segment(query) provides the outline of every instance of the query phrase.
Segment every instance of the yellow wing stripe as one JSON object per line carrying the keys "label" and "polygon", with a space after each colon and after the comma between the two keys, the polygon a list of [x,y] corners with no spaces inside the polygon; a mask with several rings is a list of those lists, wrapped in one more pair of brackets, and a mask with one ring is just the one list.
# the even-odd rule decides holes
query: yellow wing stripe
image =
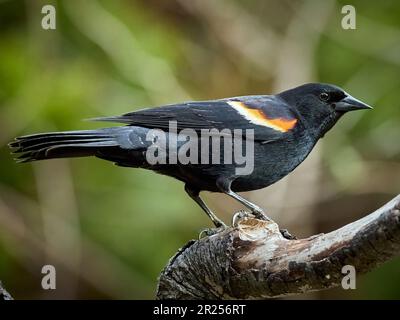
{"label": "yellow wing stripe", "polygon": [[242,102],[238,101],[228,101],[227,103],[237,111],[241,115],[250,122],[254,124],[268,127],[281,132],[286,132],[293,129],[297,122],[297,119],[289,119],[279,118],[271,119],[266,116],[261,110],[255,109],[250,108]]}

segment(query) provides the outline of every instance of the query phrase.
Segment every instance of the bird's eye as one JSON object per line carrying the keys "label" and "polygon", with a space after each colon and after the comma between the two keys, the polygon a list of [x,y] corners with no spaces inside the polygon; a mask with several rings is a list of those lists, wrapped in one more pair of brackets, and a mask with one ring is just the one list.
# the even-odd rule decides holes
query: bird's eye
{"label": "bird's eye", "polygon": [[322,94],[321,92],[319,96],[320,100],[321,100],[325,102],[329,100],[330,96],[329,93],[325,92],[322,92]]}

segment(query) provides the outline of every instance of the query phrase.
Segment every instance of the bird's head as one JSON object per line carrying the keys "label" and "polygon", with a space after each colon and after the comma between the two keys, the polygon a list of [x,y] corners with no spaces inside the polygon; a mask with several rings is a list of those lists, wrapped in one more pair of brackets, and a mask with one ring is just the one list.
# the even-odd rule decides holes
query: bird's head
{"label": "bird's head", "polygon": [[305,121],[309,130],[314,130],[313,134],[321,137],[334,125],[343,114],[349,111],[368,109],[373,109],[370,106],[353,97],[342,89],[334,85],[319,83],[310,83],[282,92],[278,96],[291,106],[294,112],[297,112],[301,118]]}

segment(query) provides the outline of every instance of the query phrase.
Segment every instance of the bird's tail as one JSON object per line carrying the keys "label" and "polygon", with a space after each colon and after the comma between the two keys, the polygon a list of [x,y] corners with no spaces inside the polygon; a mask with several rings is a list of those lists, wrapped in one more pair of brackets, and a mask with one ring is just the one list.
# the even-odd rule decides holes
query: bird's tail
{"label": "bird's tail", "polygon": [[71,131],[46,133],[36,134],[18,137],[8,145],[13,149],[13,153],[17,155],[16,162],[27,162],[39,160],[58,158],[80,157],[91,156],[107,148],[119,146],[118,137],[119,132],[115,126],[114,128],[109,128],[93,130]]}

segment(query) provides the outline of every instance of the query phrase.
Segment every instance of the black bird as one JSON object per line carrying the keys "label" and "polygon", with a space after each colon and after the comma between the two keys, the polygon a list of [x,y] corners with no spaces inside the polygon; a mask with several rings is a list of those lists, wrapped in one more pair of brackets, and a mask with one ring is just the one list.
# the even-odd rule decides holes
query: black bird
{"label": "black bird", "polygon": [[[92,156],[111,161],[120,166],[146,168],[175,178],[184,182],[186,192],[207,214],[217,227],[225,226],[200,198],[199,193],[204,190],[227,194],[251,210],[256,217],[268,219],[261,208],[240,196],[237,192],[254,190],[266,187],[281,179],[297,167],[307,156],[321,137],[332,128],[342,115],[348,111],[372,108],[366,104],[354,98],[338,87],[330,84],[310,83],[273,95],[263,95],[245,96],[206,101],[187,102],[136,111],[113,117],[94,119],[96,120],[117,122],[126,124],[125,126],[88,130],[45,133],[19,137],[9,144],[19,156],[17,162],[27,162],[46,159]],[[237,173],[238,163],[208,163],[193,164],[173,163],[168,153],[166,163],[150,164],[145,154],[156,141],[147,137],[151,129],[163,130],[167,138],[176,138],[176,133],[169,130],[171,121],[176,121],[177,130],[190,129],[200,132],[205,129],[243,129],[252,129],[255,137],[251,138],[254,148],[254,169],[250,174],[242,175]],[[180,141],[177,146],[178,151],[183,147],[184,142]]]}

